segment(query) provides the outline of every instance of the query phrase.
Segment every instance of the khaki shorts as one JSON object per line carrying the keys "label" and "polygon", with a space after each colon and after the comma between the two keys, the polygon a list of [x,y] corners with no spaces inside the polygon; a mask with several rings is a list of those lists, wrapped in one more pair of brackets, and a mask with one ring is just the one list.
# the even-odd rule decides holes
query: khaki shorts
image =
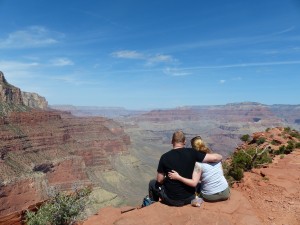
{"label": "khaki shorts", "polygon": [[228,186],[225,190],[217,193],[216,194],[208,195],[201,193],[201,195],[200,195],[204,200],[209,202],[222,201],[227,200],[230,196],[230,189]]}

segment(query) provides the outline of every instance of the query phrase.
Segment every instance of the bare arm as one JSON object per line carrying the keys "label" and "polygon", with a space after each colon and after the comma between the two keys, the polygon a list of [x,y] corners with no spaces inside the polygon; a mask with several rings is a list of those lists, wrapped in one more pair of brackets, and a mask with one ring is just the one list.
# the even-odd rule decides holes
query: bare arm
{"label": "bare arm", "polygon": [[196,162],[194,169],[192,177],[192,179],[185,178],[179,175],[176,171],[172,170],[173,171],[168,173],[169,178],[174,180],[178,180],[185,184],[189,186],[196,187],[200,179],[201,175],[201,169]]}
{"label": "bare arm", "polygon": [[157,182],[161,184],[163,183],[164,178],[164,174],[162,173],[157,173]]}
{"label": "bare arm", "polygon": [[223,157],[222,156],[222,155],[216,153],[212,153],[210,154],[206,154],[205,159],[204,157],[203,162],[217,162],[221,161]]}

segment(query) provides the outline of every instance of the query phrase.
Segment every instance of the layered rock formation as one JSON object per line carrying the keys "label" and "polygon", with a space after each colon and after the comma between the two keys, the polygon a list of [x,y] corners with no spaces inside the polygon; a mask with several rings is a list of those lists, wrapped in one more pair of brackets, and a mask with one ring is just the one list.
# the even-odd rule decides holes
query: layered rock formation
{"label": "layered rock formation", "polygon": [[41,96],[36,93],[26,92],[21,92],[22,96],[23,102],[26,106],[33,108],[41,109],[45,109],[44,110],[48,108],[48,103],[45,98]]}
{"label": "layered rock formation", "polygon": [[262,122],[265,120],[275,122],[281,122],[281,118],[279,118],[271,111],[269,106],[257,103],[247,102],[243,103],[239,103],[215,106],[200,106],[182,107],[173,109],[165,110],[154,110],[150,112],[137,117],[136,118],[137,121],[146,121],[144,120],[155,122],[165,121],[165,122],[177,120],[188,121],[199,121],[208,119],[211,120],[217,120],[223,123],[239,121],[240,122]]}
{"label": "layered rock formation", "polygon": [[[187,134],[188,139],[196,135],[201,135],[209,146],[214,150],[228,156],[240,141],[240,137],[245,134],[250,134],[254,132],[264,130],[269,127],[283,126],[284,127],[288,126],[300,130],[300,105],[268,105],[252,102],[245,102],[232,104],[211,106],[192,106],[180,107],[172,109],[156,110],[142,113],[142,111],[138,112],[127,111],[125,116],[124,108],[118,113],[113,109],[103,109],[95,107],[88,107],[62,106],[57,108],[66,109],[75,115],[104,115],[113,117],[124,124],[126,131],[130,133],[132,138],[138,137],[136,145],[137,148],[147,152],[147,146],[152,148],[156,151],[161,153],[169,145],[171,136],[174,130],[181,129]],[[158,159],[151,159],[148,157],[145,161],[153,161]],[[141,156],[142,159],[146,157]],[[119,115],[119,118],[115,117]]]}
{"label": "layered rock formation", "polygon": [[138,115],[146,112],[147,111],[137,110],[128,110],[124,108],[120,107],[107,107],[87,106],[83,106],[63,105],[51,105],[50,108],[53,109],[57,110],[68,111],[72,113],[73,115],[78,116],[84,117],[95,116],[101,116],[111,118],[126,117],[134,115]]}
{"label": "layered rock formation", "polygon": [[235,147],[241,142],[240,138],[242,135],[264,130],[269,127],[275,127],[280,126],[285,127],[289,126],[296,129],[300,128],[296,118],[300,116],[300,107],[296,105],[292,106],[275,105],[271,106],[250,102],[213,106],[190,106],[166,110],[154,110],[144,114],[120,119],[126,125],[128,125],[128,132],[133,133],[133,136],[141,135],[139,142],[143,142],[141,146],[151,145],[156,144],[155,148],[161,152],[170,141],[171,136],[174,130],[181,129],[187,134],[188,144],[190,138],[197,135],[201,135],[210,148],[226,156],[230,154]]}
{"label": "layered rock formation", "polygon": [[16,106],[26,106],[31,108],[42,109],[47,109],[48,105],[48,104],[45,98],[35,93],[25,92],[23,92],[18,88],[8,83],[5,78],[3,73],[0,70],[0,103],[3,104],[8,104]]}
{"label": "layered rock formation", "polygon": [[43,201],[48,198],[50,194],[56,191],[68,190],[92,184],[95,188],[101,188],[101,179],[97,174],[106,171],[114,171],[113,164],[113,159],[119,155],[127,153],[130,139],[118,122],[103,117],[83,118],[76,117],[67,112],[40,110],[47,107],[45,99],[35,94],[23,93],[23,99],[21,90],[9,84],[1,72],[0,77],[1,92],[0,97],[1,114],[0,122],[0,215],[4,215],[27,208],[30,205]]}
{"label": "layered rock formation", "polygon": [[[23,185],[24,192],[36,185],[40,186],[42,184],[46,187],[37,192],[39,196],[30,196],[37,201],[41,200],[41,196],[47,196],[47,189],[51,188],[55,188],[59,190],[66,190],[70,189],[75,185],[83,186],[100,182],[92,178],[91,174],[93,170],[99,171],[112,170],[112,165],[110,161],[110,157],[123,152],[127,152],[127,147],[130,143],[130,139],[124,132],[119,124],[109,119],[101,118],[76,118],[67,113],[44,111],[36,111],[32,110],[29,112],[16,112],[6,117],[4,123],[0,125],[0,149],[1,153],[0,168],[0,173],[1,185],[8,186],[13,190],[21,182],[25,182],[25,180],[35,178],[36,183],[29,181],[30,185]],[[11,208],[6,204],[0,204],[0,214],[18,210],[17,205],[11,201]],[[12,196],[4,192],[0,202],[8,201]],[[28,203],[33,202],[23,202],[24,206]]]}
{"label": "layered rock formation", "polygon": [[18,88],[14,87],[14,86],[9,84],[6,80],[3,73],[0,70],[0,102],[11,104],[19,105],[23,105],[24,104],[22,98],[21,90]]}

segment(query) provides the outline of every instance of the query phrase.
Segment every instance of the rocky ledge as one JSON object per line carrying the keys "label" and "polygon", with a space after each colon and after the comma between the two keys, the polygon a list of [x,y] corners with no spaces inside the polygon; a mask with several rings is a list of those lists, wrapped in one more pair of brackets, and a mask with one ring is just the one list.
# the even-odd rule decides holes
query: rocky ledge
{"label": "rocky ledge", "polygon": [[283,224],[296,225],[300,224],[300,150],[298,149],[283,158],[277,156],[273,159],[273,163],[266,168],[256,169],[250,172],[246,172],[243,181],[235,185],[231,190],[231,196],[229,200],[222,202],[212,203],[204,202],[199,208],[188,205],[183,207],[170,207],[159,203],[155,203],[147,207],[126,212],[129,208],[103,208],[95,215],[91,217],[82,224],[87,225],[97,225],[95,224],[109,225],[113,224],[118,225],[138,225],[142,224],[146,225],[161,224],[183,225],[200,224],[220,224],[229,225],[233,224],[246,225],[258,225]]}

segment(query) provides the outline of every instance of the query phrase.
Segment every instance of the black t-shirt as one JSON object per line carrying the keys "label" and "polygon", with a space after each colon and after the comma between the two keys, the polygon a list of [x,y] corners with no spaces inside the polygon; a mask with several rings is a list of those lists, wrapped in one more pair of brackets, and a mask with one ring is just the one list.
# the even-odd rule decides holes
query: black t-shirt
{"label": "black t-shirt", "polygon": [[192,178],[192,174],[195,166],[195,162],[202,162],[205,157],[206,153],[196,151],[195,149],[189,148],[181,148],[177,149],[173,149],[167,152],[161,156],[158,167],[157,172],[165,175],[164,184],[168,197],[174,200],[180,200],[188,198],[195,193],[195,188],[186,185],[179,181],[169,179],[167,175],[171,170],[175,170],[182,176],[186,178]]}

